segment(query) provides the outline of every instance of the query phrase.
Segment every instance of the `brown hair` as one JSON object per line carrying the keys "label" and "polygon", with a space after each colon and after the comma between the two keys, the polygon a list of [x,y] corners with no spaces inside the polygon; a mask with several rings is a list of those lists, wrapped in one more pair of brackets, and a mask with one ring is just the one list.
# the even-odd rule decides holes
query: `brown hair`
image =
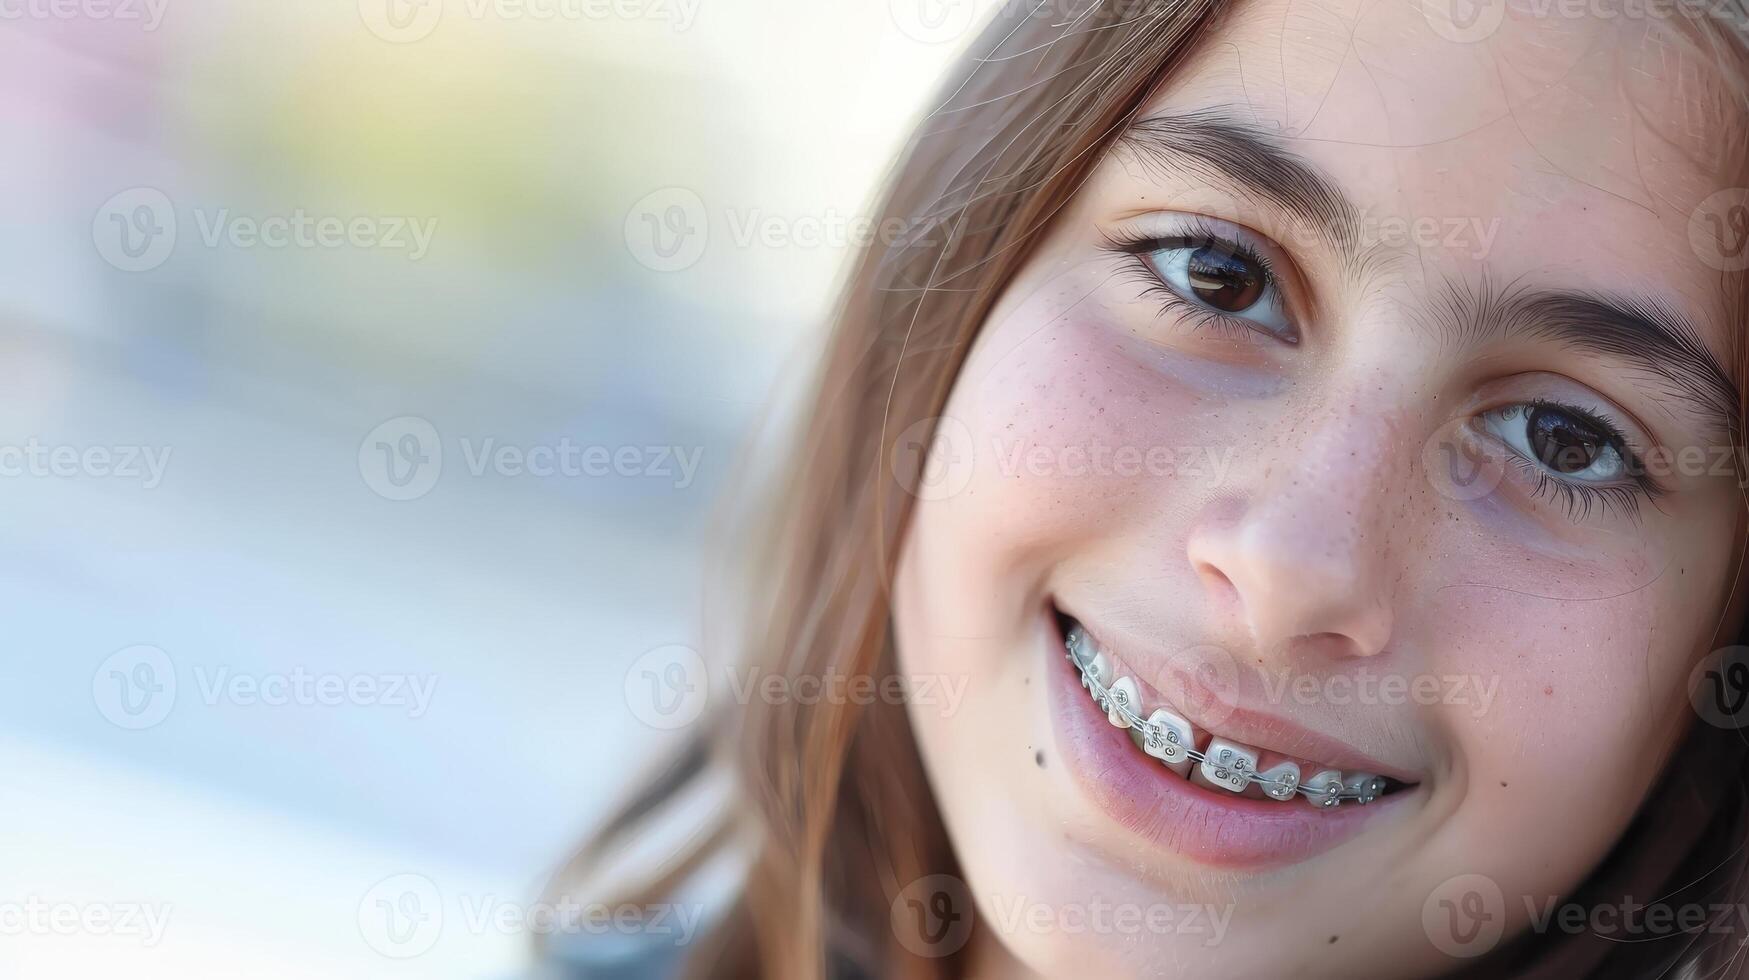
{"label": "brown hair", "polygon": [[[775,491],[759,494],[770,513],[753,523],[736,581],[753,583],[741,602],[746,650],[764,670],[790,677],[895,677],[889,621],[889,581],[910,510],[914,455],[896,451],[898,436],[926,431],[940,412],[972,339],[1048,224],[1226,4],[1222,0],[1062,0],[1007,4],[966,54],[902,154],[873,224],[907,229],[904,237],[865,248],[850,273],[801,437]],[[744,855],[736,898],[688,955],[689,973],[807,979],[838,971],[917,979],[961,973],[958,957],[925,958],[908,950],[888,923],[892,901],[906,885],[925,875],[959,873],[902,704],[807,703],[791,698],[726,707],[702,721],[692,740],[554,876],[559,890],[593,889],[618,854],[711,774],[732,773],[729,802],[639,884],[644,899],[669,898],[720,854]],[[1673,901],[1679,888],[1745,900],[1745,751],[1736,733],[1697,724],[1644,812],[1578,895],[1657,895]],[[1610,943],[1591,937],[1540,936],[1511,943],[1483,963],[1489,975],[1657,975],[1679,960],[1722,964],[1733,951],[1723,942]],[[1743,378],[1743,351],[1733,350],[1733,365]]]}

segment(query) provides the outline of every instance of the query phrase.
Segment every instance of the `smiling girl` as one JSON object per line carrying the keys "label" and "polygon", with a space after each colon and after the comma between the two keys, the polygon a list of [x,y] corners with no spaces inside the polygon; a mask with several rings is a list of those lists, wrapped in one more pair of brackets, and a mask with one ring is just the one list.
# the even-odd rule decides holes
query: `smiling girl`
{"label": "smiling girl", "polygon": [[1472,969],[1486,976],[1745,976],[1745,756],[1740,707],[1745,508],[1739,473],[1749,228],[1743,7],[1371,0],[1027,0],[999,10],[908,144],[877,218],[905,232],[866,250],[851,276],[805,430],[757,543],[745,657],[777,676],[963,681],[963,698],[730,698],[690,751],[580,854],[573,872],[594,873],[714,772],[734,773],[731,802],[643,888],[670,897],[717,855],[734,861],[734,899],[684,961],[695,974],[776,976],[1420,976]]}

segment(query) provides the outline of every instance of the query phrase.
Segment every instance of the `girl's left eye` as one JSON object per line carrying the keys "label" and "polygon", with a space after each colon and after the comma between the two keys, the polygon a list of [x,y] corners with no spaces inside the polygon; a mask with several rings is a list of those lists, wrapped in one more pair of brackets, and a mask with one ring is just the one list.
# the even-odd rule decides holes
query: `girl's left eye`
{"label": "girl's left eye", "polygon": [[1608,424],[1576,409],[1551,404],[1530,403],[1510,405],[1482,415],[1483,425],[1514,452],[1561,479],[1592,484],[1619,483],[1629,475],[1621,438]]}
{"label": "girl's left eye", "polygon": [[1183,240],[1153,242],[1157,247],[1139,253],[1174,297],[1211,316],[1239,321],[1286,342],[1297,343],[1297,330],[1287,317],[1279,286],[1269,264],[1249,248],[1220,240]]}

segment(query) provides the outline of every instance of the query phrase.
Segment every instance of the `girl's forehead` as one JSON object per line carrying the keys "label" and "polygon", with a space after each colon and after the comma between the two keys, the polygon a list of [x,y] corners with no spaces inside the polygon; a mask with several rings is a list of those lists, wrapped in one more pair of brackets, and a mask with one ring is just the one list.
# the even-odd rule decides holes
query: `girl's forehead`
{"label": "girl's forehead", "polygon": [[1749,156],[1744,57],[1691,15],[1699,7],[1687,0],[1242,0],[1158,98],[1160,104],[1232,106],[1251,116],[1255,124],[1288,137],[1350,148],[1422,148],[1451,157],[1454,168],[1505,154],[1528,173],[1543,172],[1630,202],[1686,213],[1715,190],[1744,183]]}
{"label": "girl's forehead", "polygon": [[1729,215],[1746,178],[1741,61],[1672,7],[1669,17],[1604,17],[1585,12],[1608,0],[1515,0],[1491,23],[1476,19],[1465,33],[1440,16],[1441,3],[1466,8],[1471,0],[1390,0],[1368,3],[1251,0],[1237,6],[1147,107],[1144,118],[1217,112],[1274,140],[1329,178],[1383,238],[1407,228],[1427,267],[1447,276],[1539,281],[1561,288],[1624,291],[1663,300],[1683,309],[1717,351],[1724,348],[1727,271],[1692,239],[1708,208]]}

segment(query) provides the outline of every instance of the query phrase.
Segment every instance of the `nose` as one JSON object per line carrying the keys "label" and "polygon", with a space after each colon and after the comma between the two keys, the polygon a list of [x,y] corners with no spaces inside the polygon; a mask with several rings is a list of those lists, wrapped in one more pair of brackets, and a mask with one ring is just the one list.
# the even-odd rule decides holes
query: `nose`
{"label": "nose", "polygon": [[1389,577],[1392,523],[1406,489],[1407,449],[1393,438],[1393,427],[1381,418],[1332,414],[1319,425],[1301,429],[1284,441],[1287,448],[1261,459],[1245,475],[1240,492],[1207,504],[1188,541],[1188,558],[1213,599],[1243,621],[1257,650],[1267,655],[1316,654],[1329,657],[1367,657],[1382,653],[1391,636],[1393,619]]}

